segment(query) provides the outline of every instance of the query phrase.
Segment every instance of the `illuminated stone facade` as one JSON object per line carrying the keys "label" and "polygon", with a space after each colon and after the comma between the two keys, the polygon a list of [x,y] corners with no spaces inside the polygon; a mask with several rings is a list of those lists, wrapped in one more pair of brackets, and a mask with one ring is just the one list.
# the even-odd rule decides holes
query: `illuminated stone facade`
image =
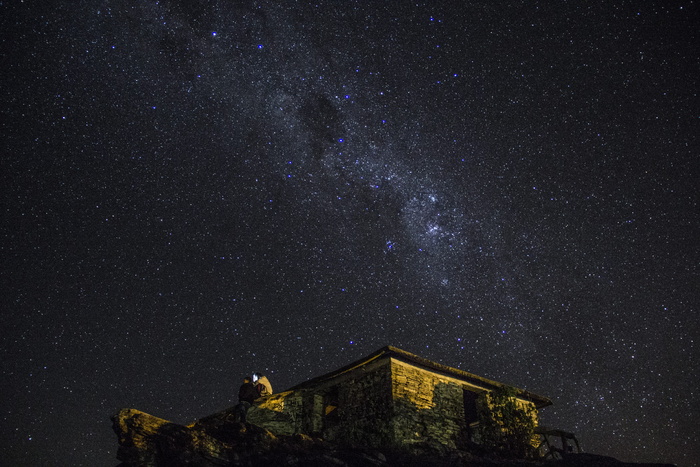
{"label": "illuminated stone facade", "polygon": [[[287,391],[263,398],[249,411],[248,421],[278,434],[288,435],[302,433],[320,437],[332,441],[380,447],[392,446],[408,448],[456,448],[471,436],[471,427],[477,422],[476,401],[479,394],[495,389],[502,384],[463,371],[438,364],[393,347],[385,347],[366,358],[333,372],[301,384]],[[519,389],[518,401],[540,408],[552,404],[549,399]]]}

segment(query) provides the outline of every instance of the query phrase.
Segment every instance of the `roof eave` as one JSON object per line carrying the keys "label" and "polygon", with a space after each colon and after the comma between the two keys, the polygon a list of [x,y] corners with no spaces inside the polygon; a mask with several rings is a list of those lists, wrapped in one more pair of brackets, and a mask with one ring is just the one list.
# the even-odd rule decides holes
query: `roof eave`
{"label": "roof eave", "polygon": [[[393,358],[451,377],[455,377],[464,381],[490,389],[495,389],[509,385],[492,380],[455,368],[440,364],[403,350],[393,346],[386,346],[365,357],[329,373],[311,379],[294,386],[287,390],[294,390],[299,389],[330,380],[356,368],[378,359]],[[552,401],[548,398],[516,387],[520,398],[533,402],[538,409],[552,405]]]}

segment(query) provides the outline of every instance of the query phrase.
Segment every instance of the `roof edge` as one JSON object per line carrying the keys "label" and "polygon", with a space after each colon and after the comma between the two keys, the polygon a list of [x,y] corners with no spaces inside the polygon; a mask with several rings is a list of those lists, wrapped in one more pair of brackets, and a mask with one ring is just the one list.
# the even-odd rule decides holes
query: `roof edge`
{"label": "roof edge", "polygon": [[386,346],[383,350],[400,360],[415,364],[424,368],[429,369],[448,376],[457,377],[466,381],[480,384],[490,389],[497,389],[503,387],[513,387],[517,392],[518,397],[534,402],[537,408],[542,408],[553,404],[551,399],[509,384],[503,383],[480,376],[463,370],[438,363],[392,346]]}
{"label": "roof edge", "polygon": [[302,388],[312,384],[318,383],[332,379],[353,369],[376,359],[384,357],[387,352],[393,347],[387,346],[378,350],[367,356],[353,362],[338,369],[295,385],[287,390],[294,390]]}
{"label": "roof edge", "polygon": [[455,368],[440,364],[403,350],[393,346],[389,345],[379,349],[371,354],[338,369],[298,384],[288,389],[293,390],[300,389],[318,383],[330,380],[372,361],[380,359],[392,358],[424,368],[444,375],[458,378],[493,390],[502,387],[512,387],[516,389],[518,397],[533,402],[537,408],[542,408],[553,404],[551,399],[508,384],[498,382]]}

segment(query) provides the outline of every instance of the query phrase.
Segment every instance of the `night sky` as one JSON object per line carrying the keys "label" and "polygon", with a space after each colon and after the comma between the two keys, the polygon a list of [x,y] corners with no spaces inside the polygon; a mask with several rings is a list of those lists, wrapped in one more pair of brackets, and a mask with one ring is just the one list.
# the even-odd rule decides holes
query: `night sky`
{"label": "night sky", "polygon": [[2,40],[1,266],[0,457],[2,465],[116,465],[117,440],[108,417],[122,407],[135,408],[181,424],[234,405],[241,376],[260,370],[280,390],[335,369],[387,345],[552,398],[554,405],[542,410],[542,424],[575,432],[586,451],[630,461],[673,462],[689,467],[700,459],[699,237],[698,166],[700,124],[697,4],[692,1],[341,1],[301,2],[198,0],[44,2],[0,1]]}

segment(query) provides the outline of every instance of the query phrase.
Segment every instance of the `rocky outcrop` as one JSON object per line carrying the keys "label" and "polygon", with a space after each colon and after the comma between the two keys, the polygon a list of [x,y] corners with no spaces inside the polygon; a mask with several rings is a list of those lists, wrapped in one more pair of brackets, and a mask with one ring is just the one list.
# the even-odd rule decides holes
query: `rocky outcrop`
{"label": "rocky outcrop", "polygon": [[264,467],[275,466],[320,467],[332,466],[343,467],[370,467],[419,466],[436,467],[479,466],[530,466],[577,467],[582,466],[613,467],[651,465],[622,463],[612,458],[587,454],[571,455],[557,462],[533,462],[501,460],[487,457],[483,453],[454,450],[416,453],[386,448],[370,448],[333,443],[301,434],[289,435],[277,435],[254,424],[234,422],[233,409],[228,409],[196,421],[188,425],[179,425],[134,409],[122,409],[112,417],[114,431],[117,435],[119,444],[117,458],[122,462],[121,467],[149,466],[177,467],[182,466],[202,467],[227,466]]}
{"label": "rocky outcrop", "polygon": [[356,449],[339,449],[320,439],[299,434],[277,436],[265,429],[252,424],[235,422],[232,409],[209,416],[186,426],[176,424],[134,409],[122,409],[112,417],[113,428],[118,437],[119,445],[117,456],[124,466],[260,466],[293,465],[316,466],[378,466],[387,465],[384,455],[376,451]]}
{"label": "rocky outcrop", "polygon": [[469,466],[523,465],[519,463],[507,463],[483,460],[465,452],[455,451],[449,453],[439,452],[417,454],[387,449],[368,448],[331,443],[301,434],[291,435],[276,435],[265,429],[252,424],[235,422],[232,408],[199,420],[186,426],[173,423],[134,409],[122,409],[112,417],[113,427],[119,439],[117,458],[122,462],[121,467],[144,466],[194,466],[201,467],[226,466],[267,467],[271,466],[338,467],[359,467],[426,466],[430,467]]}

